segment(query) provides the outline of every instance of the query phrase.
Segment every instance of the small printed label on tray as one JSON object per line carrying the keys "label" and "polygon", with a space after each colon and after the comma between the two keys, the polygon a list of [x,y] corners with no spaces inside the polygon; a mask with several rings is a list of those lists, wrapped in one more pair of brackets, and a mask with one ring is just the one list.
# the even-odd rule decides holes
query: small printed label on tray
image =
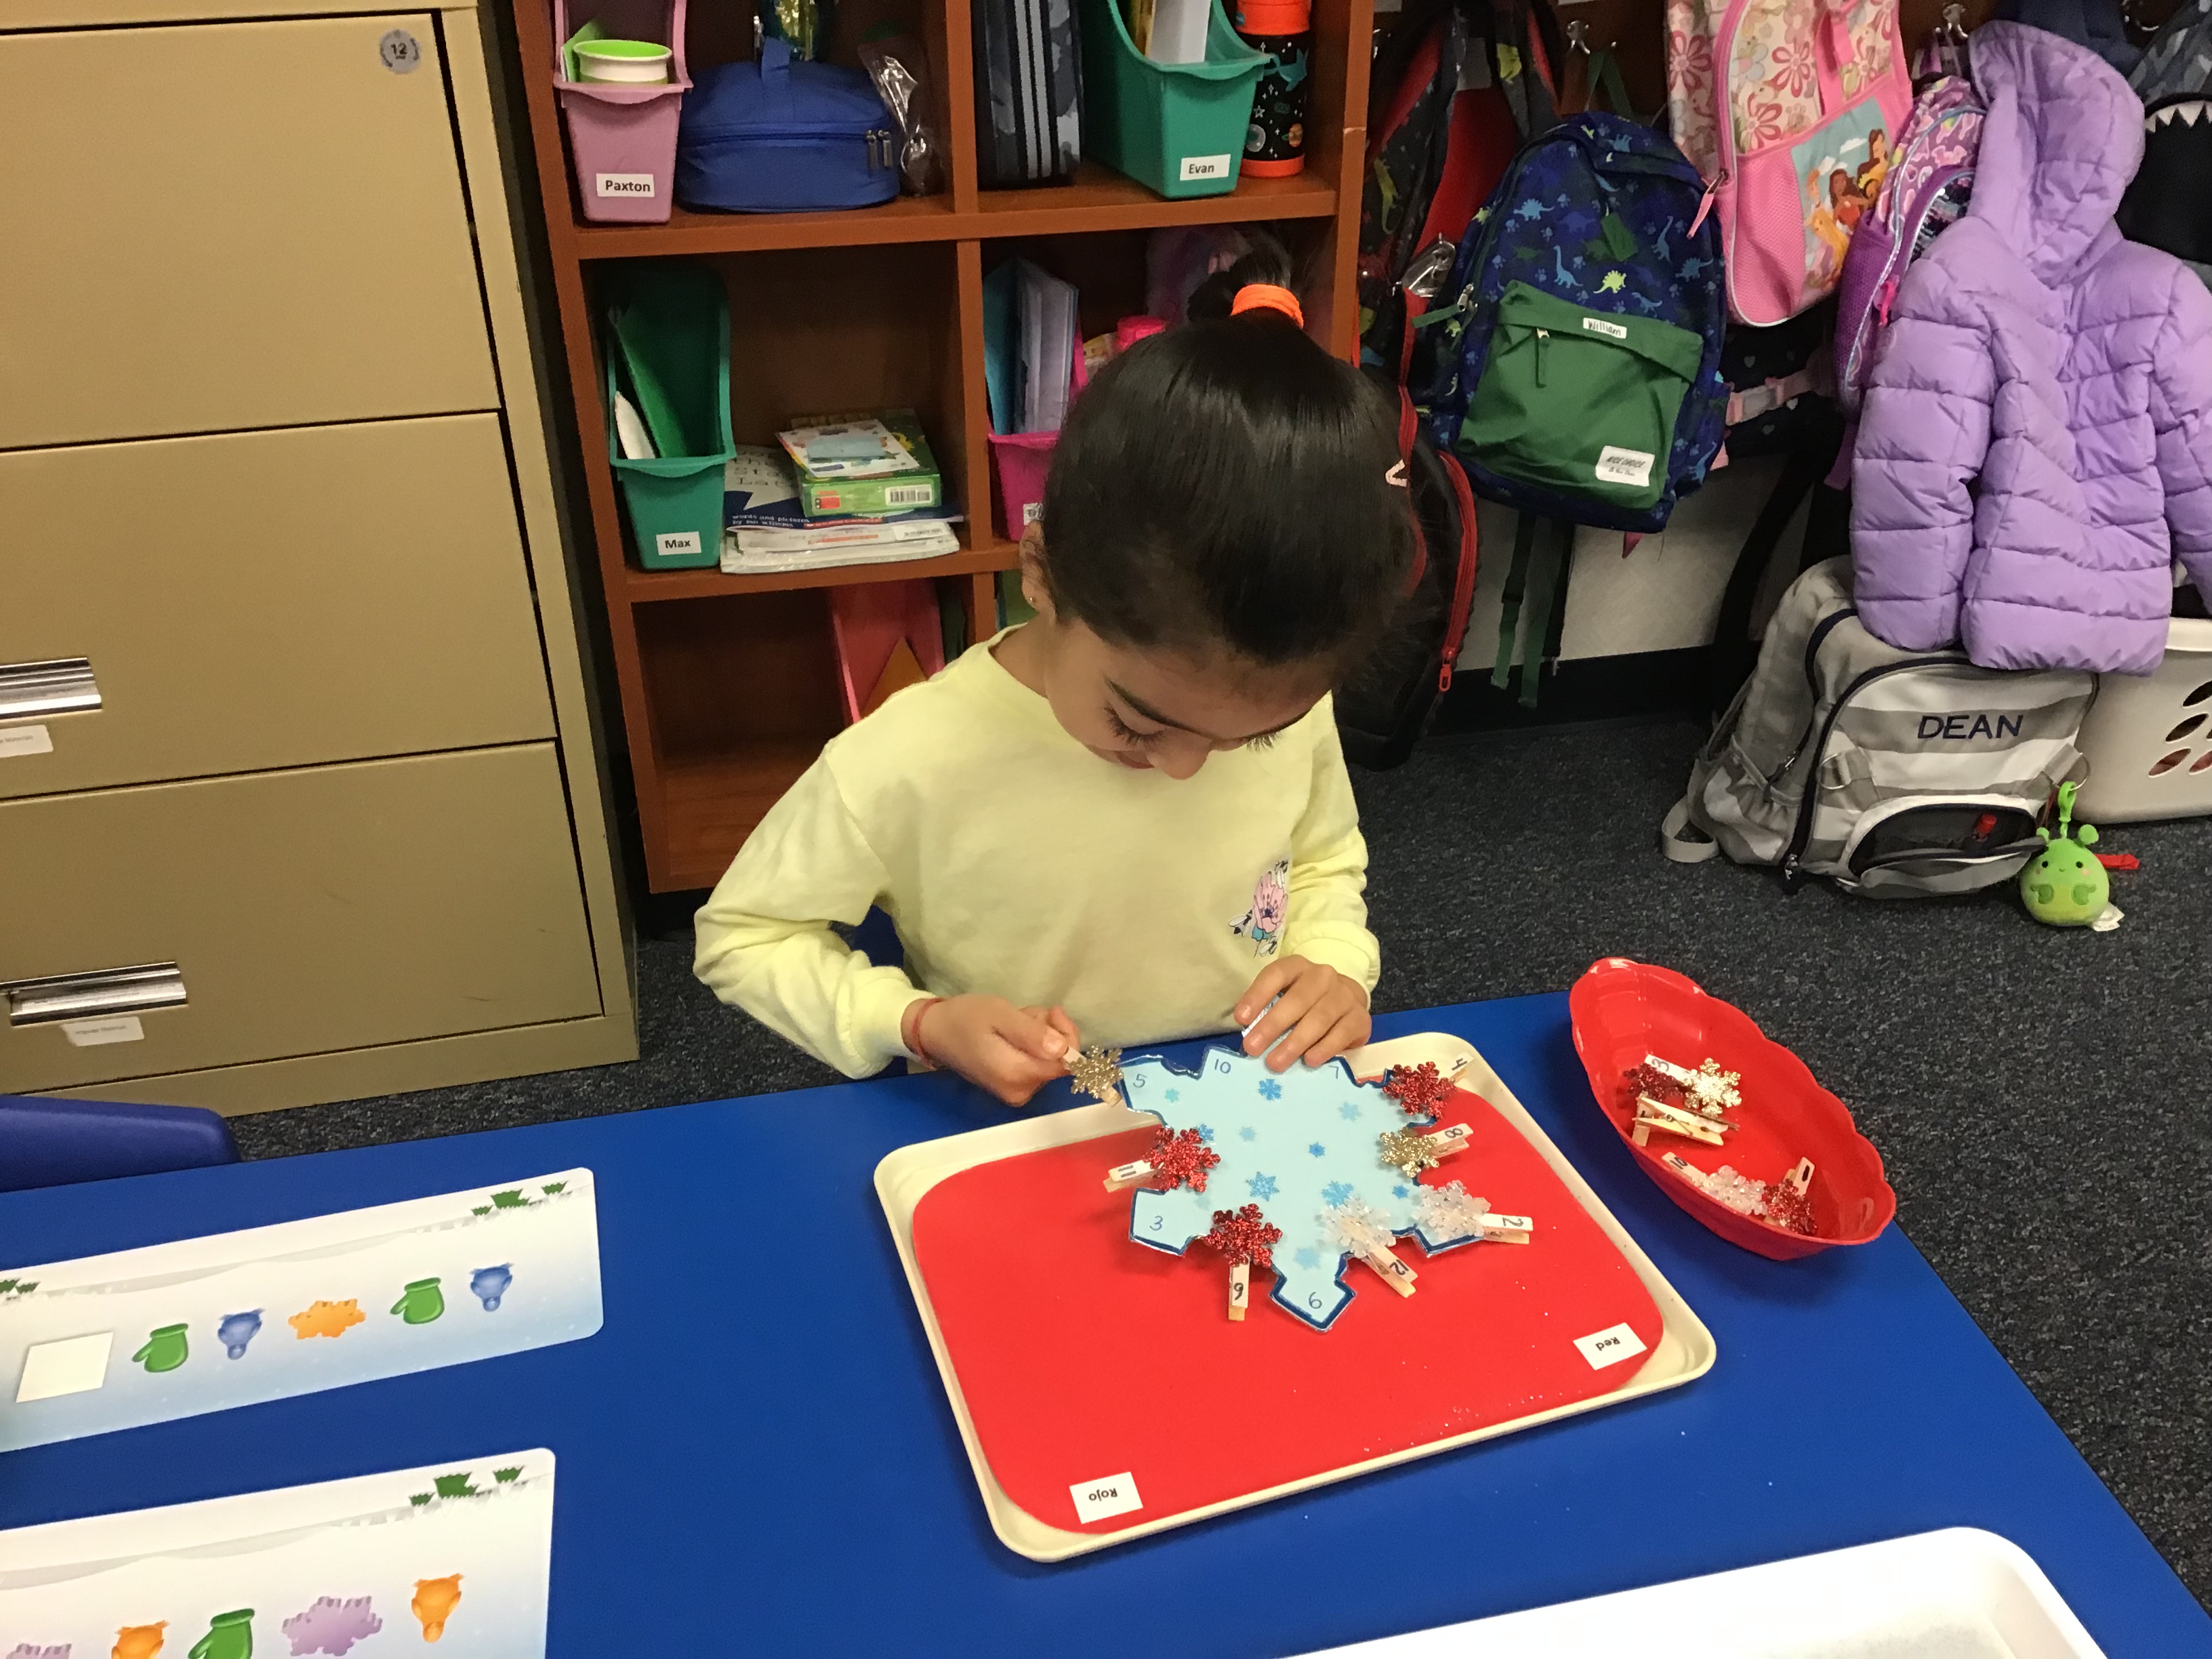
{"label": "small printed label on tray", "polygon": [[663,557],[695,556],[701,551],[701,538],[699,532],[694,532],[661,533],[656,536],[656,546],[659,555]]}
{"label": "small printed label on tray", "polygon": [[597,192],[600,198],[653,198],[656,194],[654,175],[650,173],[600,173],[596,175]]}
{"label": "small printed label on tray", "polygon": [[49,753],[53,750],[48,727],[43,724],[0,726],[0,758]]}
{"label": "small printed label on tray", "polygon": [[1125,1472],[1106,1478],[1073,1484],[1069,1488],[1080,1524],[1102,1520],[1143,1508],[1132,1474]]}
{"label": "small printed label on tray", "polygon": [[1605,1330],[1575,1340],[1575,1345],[1594,1370],[1601,1370],[1646,1352],[1646,1346],[1629,1324],[1621,1323]]}
{"label": "small printed label on tray", "polygon": [[137,1015],[124,1015],[100,1018],[64,1021],[62,1025],[63,1033],[72,1046],[84,1048],[141,1041],[144,1036],[142,1022]]}
{"label": "small printed label on tray", "polygon": [[1229,153],[1212,155],[1182,157],[1180,167],[1180,179],[1186,182],[1224,178],[1228,176],[1233,158]]}

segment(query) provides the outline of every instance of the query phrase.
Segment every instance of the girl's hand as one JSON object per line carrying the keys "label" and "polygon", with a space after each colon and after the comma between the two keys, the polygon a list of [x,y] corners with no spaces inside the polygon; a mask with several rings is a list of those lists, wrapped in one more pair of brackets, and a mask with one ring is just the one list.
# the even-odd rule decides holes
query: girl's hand
{"label": "girl's hand", "polygon": [[963,995],[917,1006],[905,1032],[908,1049],[922,1055],[927,1064],[955,1072],[1010,1106],[1025,1105],[1039,1086],[1067,1071],[1069,1061],[1079,1048],[1079,1035],[1061,1008],[1018,1008],[1005,999],[982,995]]}
{"label": "girl's hand", "polygon": [[1260,1019],[1243,1041],[1247,1054],[1267,1054],[1268,1068],[1281,1073],[1299,1059],[1312,1067],[1367,1042],[1372,1031],[1366,993],[1358,982],[1330,968],[1297,956],[1282,956],[1262,970],[1233,1012],[1240,1026]]}

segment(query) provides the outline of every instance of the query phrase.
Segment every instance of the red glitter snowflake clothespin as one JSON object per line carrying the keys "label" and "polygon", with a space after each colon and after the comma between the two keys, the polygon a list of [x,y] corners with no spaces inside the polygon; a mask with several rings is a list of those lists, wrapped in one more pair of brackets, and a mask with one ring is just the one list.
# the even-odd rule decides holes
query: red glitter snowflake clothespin
{"label": "red glitter snowflake clothespin", "polygon": [[1168,1191],[1184,1185],[1200,1194],[1206,1190],[1209,1171],[1220,1162],[1220,1156],[1206,1145],[1194,1127],[1171,1133],[1164,1127],[1156,1132],[1154,1144],[1146,1158],[1110,1169],[1104,1181],[1106,1190],[1115,1192],[1141,1184]]}
{"label": "red glitter snowflake clothespin", "polygon": [[1272,1268],[1272,1247],[1282,1238],[1281,1230],[1267,1222],[1258,1203],[1247,1203],[1239,1209],[1213,1212],[1212,1227],[1202,1241],[1222,1253],[1231,1263],[1229,1317],[1236,1322],[1243,1320],[1249,1298],[1249,1274],[1251,1267]]}
{"label": "red glitter snowflake clothespin", "polygon": [[1398,1066],[1390,1068],[1385,1077],[1382,1091],[1395,1100],[1409,1118],[1435,1118],[1455,1087],[1450,1080],[1442,1076],[1435,1062],[1425,1062],[1416,1067]]}

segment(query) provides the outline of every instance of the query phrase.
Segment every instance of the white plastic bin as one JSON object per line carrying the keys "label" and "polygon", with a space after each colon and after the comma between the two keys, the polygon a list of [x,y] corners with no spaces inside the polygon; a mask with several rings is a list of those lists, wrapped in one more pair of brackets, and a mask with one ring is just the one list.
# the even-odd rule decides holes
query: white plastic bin
{"label": "white plastic bin", "polygon": [[2148,677],[2104,675],[2077,743],[2092,765],[2076,805],[2076,817],[2099,823],[2212,815],[2212,622],[2177,617],[2171,622],[2167,649],[2161,666]]}

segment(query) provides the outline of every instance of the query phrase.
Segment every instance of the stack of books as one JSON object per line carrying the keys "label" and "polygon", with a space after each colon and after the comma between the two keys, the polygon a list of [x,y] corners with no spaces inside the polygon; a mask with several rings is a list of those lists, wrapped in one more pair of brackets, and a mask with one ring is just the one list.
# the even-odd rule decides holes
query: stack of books
{"label": "stack of books", "polygon": [[779,434],[779,447],[740,446],[725,469],[725,535],[720,568],[727,574],[760,573],[930,557],[959,550],[953,526],[960,516],[945,505],[941,476],[912,410],[898,410],[875,416],[817,421]]}

